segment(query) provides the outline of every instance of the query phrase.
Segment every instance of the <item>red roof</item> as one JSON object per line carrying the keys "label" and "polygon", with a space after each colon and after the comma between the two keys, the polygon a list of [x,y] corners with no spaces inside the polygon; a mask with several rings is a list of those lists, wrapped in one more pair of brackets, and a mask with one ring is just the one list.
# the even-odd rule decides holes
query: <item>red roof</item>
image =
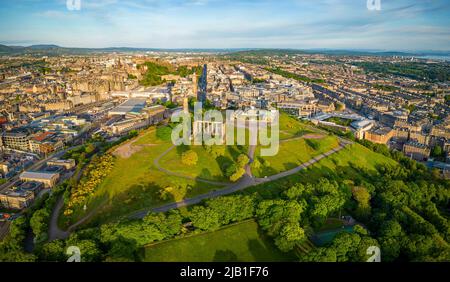
{"label": "red roof", "polygon": [[49,136],[55,134],[52,132],[44,132],[40,134],[33,137],[33,139],[39,142],[42,142],[44,140]]}

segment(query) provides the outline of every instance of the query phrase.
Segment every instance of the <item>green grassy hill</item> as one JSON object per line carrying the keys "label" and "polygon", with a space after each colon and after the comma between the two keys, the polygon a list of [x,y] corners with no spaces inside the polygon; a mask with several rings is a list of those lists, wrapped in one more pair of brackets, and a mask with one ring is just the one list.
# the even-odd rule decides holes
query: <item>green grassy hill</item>
{"label": "green grassy hill", "polygon": [[143,261],[150,262],[219,262],[264,262],[291,261],[295,259],[294,255],[290,253],[283,253],[274,246],[271,239],[267,238],[259,229],[258,225],[255,221],[251,220],[228,226],[219,230],[213,232],[205,233],[184,238],[166,241],[148,246],[145,248]]}

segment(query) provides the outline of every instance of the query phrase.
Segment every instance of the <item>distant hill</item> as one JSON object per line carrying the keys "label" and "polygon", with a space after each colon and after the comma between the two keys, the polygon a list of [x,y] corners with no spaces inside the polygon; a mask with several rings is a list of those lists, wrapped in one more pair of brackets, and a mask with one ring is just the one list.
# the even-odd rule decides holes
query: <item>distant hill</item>
{"label": "distant hill", "polygon": [[0,53],[9,53],[13,52],[14,49],[11,47],[4,45],[0,45]]}
{"label": "distant hill", "polygon": [[225,54],[229,56],[263,56],[278,55],[282,56],[286,55],[307,54],[320,54],[340,56],[404,56],[408,57],[415,56],[450,56],[450,51],[427,51],[409,52],[387,51],[346,50],[320,49],[310,49],[306,50],[294,49],[278,49],[274,48],[270,49],[256,48],[242,48],[220,49],[210,49],[206,48],[200,49],[185,48],[173,49],[149,48],[118,47],[98,48],[79,48],[63,47],[53,44],[43,44],[27,46],[9,46],[0,44],[0,54],[22,54],[27,53],[39,55],[83,54],[94,53],[127,52],[149,52],[153,51],[174,52],[197,52],[218,53]]}
{"label": "distant hill", "polygon": [[255,49],[253,50],[248,50],[235,52],[231,52],[227,55],[243,55],[254,56],[258,55],[260,56],[277,55],[282,56],[286,55],[313,54],[320,54],[342,56],[419,56],[419,54],[415,53],[400,52],[394,51],[381,51],[383,52],[375,51],[370,51],[348,50],[332,50],[322,49],[306,50],[284,49]]}
{"label": "distant hill", "polygon": [[39,50],[44,50],[55,49],[62,48],[62,47],[55,45],[33,45],[28,47],[24,48],[26,49]]}

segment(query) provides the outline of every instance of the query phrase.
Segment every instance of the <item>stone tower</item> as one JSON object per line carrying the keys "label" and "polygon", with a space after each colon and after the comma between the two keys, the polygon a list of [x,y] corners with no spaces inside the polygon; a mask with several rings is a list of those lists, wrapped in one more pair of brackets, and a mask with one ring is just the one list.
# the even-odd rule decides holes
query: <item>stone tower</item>
{"label": "stone tower", "polygon": [[193,96],[196,97],[197,97],[198,89],[198,80],[197,75],[194,71],[193,78]]}

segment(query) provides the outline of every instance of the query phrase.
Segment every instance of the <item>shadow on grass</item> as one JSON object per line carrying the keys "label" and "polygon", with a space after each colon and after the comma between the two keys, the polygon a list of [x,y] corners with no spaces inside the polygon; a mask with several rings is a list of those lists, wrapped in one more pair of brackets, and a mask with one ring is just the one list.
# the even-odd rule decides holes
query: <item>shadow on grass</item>
{"label": "shadow on grass", "polygon": [[217,250],[214,256],[213,261],[214,262],[239,262],[238,258],[236,254],[230,250]]}
{"label": "shadow on grass", "polygon": [[144,184],[137,184],[132,186],[121,193],[116,195],[92,217],[88,224],[90,226],[96,226],[117,218],[139,210],[168,202],[174,202],[175,200],[174,196],[167,192],[162,200],[161,192],[164,187],[152,182]]}
{"label": "shadow on grass", "polygon": [[293,169],[299,166],[299,164],[291,162],[288,162],[283,164],[284,168],[285,171]]}
{"label": "shadow on grass", "polygon": [[225,175],[225,173],[228,167],[230,167],[234,162],[231,158],[224,156],[220,156],[216,158],[216,162],[217,162],[223,174]]}
{"label": "shadow on grass", "polygon": [[351,163],[347,166],[338,166],[331,168],[324,166],[313,166],[292,175],[273,181],[260,184],[249,188],[238,193],[249,194],[258,193],[263,199],[270,199],[281,196],[281,193],[298,183],[306,184],[307,183],[314,183],[323,177],[333,180],[353,180],[356,184],[365,181],[369,182],[378,180],[378,173],[373,171],[368,171]]}
{"label": "shadow on grass", "polygon": [[201,172],[198,177],[204,179],[213,179],[215,178],[207,168],[203,168]]}
{"label": "shadow on grass", "polygon": [[176,146],[176,150],[178,155],[181,157],[182,154],[187,151],[190,150],[190,146],[188,146],[183,144],[179,146]]}

